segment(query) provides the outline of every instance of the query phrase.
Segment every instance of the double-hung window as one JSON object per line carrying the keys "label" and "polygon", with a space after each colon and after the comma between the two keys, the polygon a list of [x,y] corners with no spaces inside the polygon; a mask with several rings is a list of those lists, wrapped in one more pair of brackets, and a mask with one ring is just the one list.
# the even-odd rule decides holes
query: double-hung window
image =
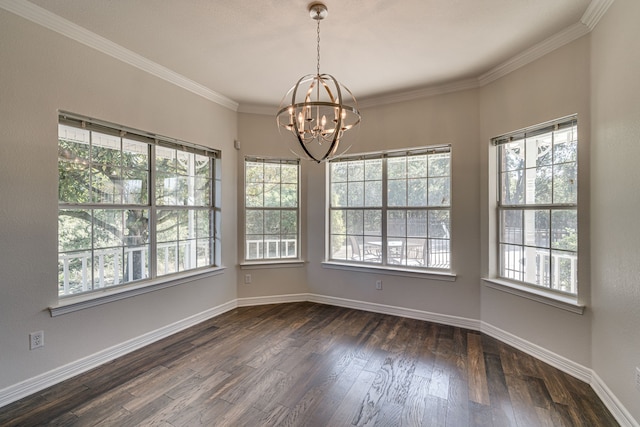
{"label": "double-hung window", "polygon": [[58,188],[59,198],[58,221],[58,292],[60,296],[83,293],[186,271],[215,266],[219,255],[216,233],[220,217],[219,200],[220,181],[216,165],[219,153],[209,149],[66,113],[61,113],[58,128]]}
{"label": "double-hung window", "polygon": [[293,259],[299,259],[299,174],[299,160],[251,158],[245,158],[245,261],[271,261]]}
{"label": "double-hung window", "polygon": [[451,160],[450,145],[376,154],[345,157],[329,162],[329,235],[328,260],[352,263],[415,269],[450,269],[450,236]]}
{"label": "double-hung window", "polygon": [[495,138],[492,142],[497,145],[498,161],[498,258],[498,274],[502,278],[573,295],[577,294],[577,264],[578,260],[577,243],[578,230],[577,219],[577,116],[572,116]]}

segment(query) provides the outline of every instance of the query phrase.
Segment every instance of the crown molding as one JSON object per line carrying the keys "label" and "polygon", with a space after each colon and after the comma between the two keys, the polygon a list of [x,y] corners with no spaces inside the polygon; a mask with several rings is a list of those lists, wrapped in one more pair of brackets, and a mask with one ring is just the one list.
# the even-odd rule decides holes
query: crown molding
{"label": "crown molding", "polygon": [[27,1],[11,0],[0,0],[0,7],[21,17],[112,57],[211,101],[236,112],[240,104],[180,74],[150,60],[84,28]]}
{"label": "crown molding", "polygon": [[587,9],[581,18],[581,22],[587,26],[591,32],[592,31],[611,5],[613,4],[614,0],[592,0],[589,5]]}
{"label": "crown molding", "polygon": [[531,47],[478,77],[479,85],[483,86],[496,80],[532,62],[557,49],[589,33],[589,28],[581,22],[579,22]]}
{"label": "crown molding", "polygon": [[472,89],[479,87],[478,81],[475,77],[470,79],[460,80],[443,84],[402,92],[393,93],[376,97],[366,98],[358,102],[358,108],[366,108],[380,106],[395,103],[404,102],[444,94],[465,90]]}

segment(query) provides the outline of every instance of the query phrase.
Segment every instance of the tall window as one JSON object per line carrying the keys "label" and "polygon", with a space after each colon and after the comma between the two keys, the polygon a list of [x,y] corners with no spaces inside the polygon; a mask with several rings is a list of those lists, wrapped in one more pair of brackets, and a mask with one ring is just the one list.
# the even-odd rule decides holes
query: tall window
{"label": "tall window", "polygon": [[422,269],[450,269],[450,195],[451,191],[450,146],[443,146],[390,153],[344,158],[329,162],[330,187],[329,193],[329,260]]}
{"label": "tall window", "polygon": [[295,160],[284,160],[245,158],[245,259],[250,261],[264,260],[294,259],[299,258],[299,162]]}
{"label": "tall window", "polygon": [[59,208],[58,215],[58,289],[61,296],[76,294],[214,265],[215,224],[219,219],[219,211],[212,202],[220,181],[214,178],[215,152],[206,149],[173,144],[156,136],[150,137],[141,132],[129,130],[64,113],[60,117],[58,131]]}
{"label": "tall window", "polygon": [[499,227],[498,245],[499,251],[499,275],[503,278],[571,294],[577,294],[577,146],[578,142],[576,116],[567,118],[496,138],[492,140],[498,147],[498,171],[499,193],[498,207]]}

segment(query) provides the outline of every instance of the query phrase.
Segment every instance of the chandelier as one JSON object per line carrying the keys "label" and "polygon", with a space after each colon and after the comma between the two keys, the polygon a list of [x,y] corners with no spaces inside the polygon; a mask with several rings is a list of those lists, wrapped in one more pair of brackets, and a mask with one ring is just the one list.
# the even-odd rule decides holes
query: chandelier
{"label": "chandelier", "polygon": [[329,14],[326,6],[322,3],[317,2],[309,5],[309,13],[312,18],[317,21],[317,65],[316,74],[309,74],[301,77],[283,98],[277,116],[277,122],[280,129],[284,128],[293,134],[309,159],[319,163],[337,157],[337,153],[340,142],[345,132],[350,130],[359,124],[361,119],[356,100],[352,93],[334,77],[329,74],[320,74],[320,22]]}

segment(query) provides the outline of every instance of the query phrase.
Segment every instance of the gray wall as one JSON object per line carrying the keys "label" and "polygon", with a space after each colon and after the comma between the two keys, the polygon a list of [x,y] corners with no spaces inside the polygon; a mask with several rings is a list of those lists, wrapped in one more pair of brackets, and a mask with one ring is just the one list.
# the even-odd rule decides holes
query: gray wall
{"label": "gray wall", "polygon": [[591,167],[591,268],[593,324],[592,367],[634,417],[640,423],[640,391],[634,388],[634,368],[640,366],[640,246],[640,170],[638,166],[640,158],[640,50],[637,45],[640,40],[640,2],[633,0],[616,0],[592,34],[591,81],[592,144]]}
{"label": "gray wall", "polygon": [[[12,385],[191,316],[236,298],[235,268],[227,269],[224,274],[53,318],[46,309],[57,302],[57,132],[58,108],[222,150],[223,162],[223,240],[223,263],[232,267],[236,264],[236,153],[233,148],[238,114],[7,12],[0,10],[0,226],[0,390]],[[41,330],[45,333],[45,348],[29,351],[28,333]]]}

